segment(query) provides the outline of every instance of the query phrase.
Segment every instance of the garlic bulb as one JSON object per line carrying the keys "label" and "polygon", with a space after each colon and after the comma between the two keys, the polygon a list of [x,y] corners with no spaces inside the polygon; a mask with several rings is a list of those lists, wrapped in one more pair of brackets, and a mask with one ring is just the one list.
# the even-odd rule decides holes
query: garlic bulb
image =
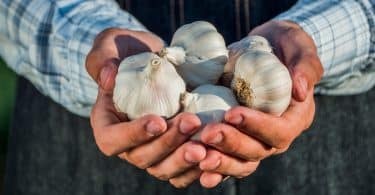
{"label": "garlic bulb", "polygon": [[[184,107],[184,111],[187,112],[196,113],[200,119],[202,124],[200,125],[203,127],[207,124],[211,122],[221,122],[224,118],[224,113],[232,107],[239,105],[232,91],[228,88],[222,86],[208,85],[202,85],[194,90],[190,93],[185,93],[182,103]],[[193,140],[199,141],[200,139],[201,130],[200,130],[190,138]]]}
{"label": "garlic bulb", "polygon": [[162,50],[163,51],[159,54],[167,59],[175,65],[177,70],[189,87],[194,88],[203,84],[214,84],[217,82],[223,71],[228,58],[228,52],[223,38],[212,24],[202,21],[198,21],[190,24],[187,24],[179,28],[175,33],[172,39],[170,46]]}
{"label": "garlic bulb", "polygon": [[116,79],[113,97],[116,109],[120,112],[126,113],[129,119],[135,119],[148,114],[155,114],[169,118],[176,114],[180,109],[180,96],[185,93],[186,88],[183,80],[176,71],[173,65],[166,60],[152,53],[143,53],[126,58],[120,65]]}
{"label": "garlic bulb", "polygon": [[279,60],[276,56],[269,52],[258,50],[249,50],[240,56],[235,65],[234,77],[231,83],[231,87],[234,91],[238,101],[248,107],[256,109],[279,116],[285,111],[289,104],[291,99],[292,82],[288,70]]}
{"label": "garlic bulb", "polygon": [[241,40],[232,44],[228,46],[230,58],[225,66],[224,72],[233,72],[234,66],[235,63],[240,56],[245,52],[249,50],[258,50],[267,52],[272,53],[272,48],[269,43],[264,37],[258,36],[247,36]]}

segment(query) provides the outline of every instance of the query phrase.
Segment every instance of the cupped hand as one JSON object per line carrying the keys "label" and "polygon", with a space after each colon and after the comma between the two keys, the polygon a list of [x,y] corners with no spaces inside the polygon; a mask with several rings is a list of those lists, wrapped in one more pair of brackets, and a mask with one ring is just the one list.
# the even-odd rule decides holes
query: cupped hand
{"label": "cupped hand", "polygon": [[315,106],[313,93],[315,84],[319,81],[323,73],[322,66],[318,57],[315,44],[309,35],[296,24],[285,21],[270,21],[254,29],[249,35],[260,35],[267,38],[273,47],[274,52],[287,67],[290,73],[293,82],[292,99],[288,109],[279,117],[244,107],[236,107],[228,111],[225,116],[225,123],[216,123],[207,125],[203,130],[201,137],[202,142],[212,147],[207,152],[206,158],[200,162],[200,167],[203,171],[200,180],[201,184],[206,187],[213,187],[219,184],[225,176],[230,176],[241,178],[250,174],[255,171],[261,160],[271,155],[285,152],[293,141],[297,137],[310,126],[313,120],[315,112]]}
{"label": "cupped hand", "polygon": [[185,187],[200,177],[201,172],[197,165],[206,155],[206,150],[201,144],[189,141],[189,137],[197,130],[200,125],[200,119],[195,115],[186,113],[182,113],[167,121],[159,116],[154,115],[150,115],[131,121],[127,119],[126,115],[116,111],[112,98],[118,64],[126,57],[144,51],[158,51],[162,48],[163,44],[160,38],[150,33],[132,31],[120,29],[108,29],[99,34],[95,41],[92,49],[88,55],[86,61],[87,70],[93,79],[97,81],[99,88],[97,100],[92,110],[90,118],[95,140],[101,152],[108,156],[117,156],[142,169],[146,169],[148,173],[162,180],[168,180],[173,185],[177,187]]}

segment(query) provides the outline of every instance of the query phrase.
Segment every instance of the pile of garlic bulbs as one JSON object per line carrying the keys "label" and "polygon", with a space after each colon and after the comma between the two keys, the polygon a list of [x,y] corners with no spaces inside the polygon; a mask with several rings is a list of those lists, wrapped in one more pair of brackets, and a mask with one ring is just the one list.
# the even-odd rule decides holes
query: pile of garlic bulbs
{"label": "pile of garlic bulbs", "polygon": [[[170,46],[165,48],[158,54],[147,52],[125,58],[120,64],[113,96],[115,106],[118,111],[127,114],[128,118],[132,120],[150,114],[160,115],[169,119],[182,111],[196,113],[204,125],[210,122],[221,122],[226,111],[239,104],[279,116],[283,113],[290,103],[292,85],[290,76],[287,69],[272,52],[272,48],[264,37],[250,36],[231,46],[230,53],[231,58],[228,62],[228,51],[224,39],[212,24],[202,21],[198,21],[180,27],[173,36]],[[216,85],[222,74],[231,80],[227,87]],[[199,141],[199,133],[192,138]],[[186,89],[195,89],[190,92]]]}

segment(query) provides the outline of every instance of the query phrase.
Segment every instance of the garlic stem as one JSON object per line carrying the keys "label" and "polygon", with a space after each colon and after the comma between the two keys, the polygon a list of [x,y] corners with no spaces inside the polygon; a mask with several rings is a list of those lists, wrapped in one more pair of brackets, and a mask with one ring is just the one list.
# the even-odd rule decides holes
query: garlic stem
{"label": "garlic stem", "polygon": [[146,78],[152,79],[158,70],[159,70],[162,63],[162,61],[160,59],[156,58],[152,59],[151,59],[149,63],[145,69],[144,72],[146,74]]}
{"label": "garlic stem", "polygon": [[159,52],[159,56],[166,59],[172,63],[173,65],[178,66],[184,63],[185,63],[185,59],[186,55],[185,50],[181,47],[177,47],[178,46],[174,47],[170,47],[164,48]]}

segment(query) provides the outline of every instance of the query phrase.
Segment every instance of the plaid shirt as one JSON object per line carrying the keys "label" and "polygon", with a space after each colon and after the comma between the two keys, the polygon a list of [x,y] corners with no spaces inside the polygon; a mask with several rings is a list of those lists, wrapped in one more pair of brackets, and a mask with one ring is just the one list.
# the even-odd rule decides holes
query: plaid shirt
{"label": "plaid shirt", "polygon": [[[30,80],[40,91],[72,112],[82,116],[88,116],[97,94],[97,85],[89,76],[84,67],[85,58],[91,47],[96,35],[103,30],[110,27],[119,27],[134,30],[147,30],[134,17],[119,8],[117,4],[109,0],[61,0],[57,1],[47,0],[0,0],[0,55],[14,71]],[[375,2],[368,0],[355,1],[351,0],[300,0],[294,7],[276,18],[280,20],[291,20],[301,25],[313,38],[318,48],[320,57],[325,69],[324,77],[316,89],[317,93],[328,94],[352,94],[362,92],[371,88],[375,82],[375,69],[373,63],[375,52],[374,6]]]}

